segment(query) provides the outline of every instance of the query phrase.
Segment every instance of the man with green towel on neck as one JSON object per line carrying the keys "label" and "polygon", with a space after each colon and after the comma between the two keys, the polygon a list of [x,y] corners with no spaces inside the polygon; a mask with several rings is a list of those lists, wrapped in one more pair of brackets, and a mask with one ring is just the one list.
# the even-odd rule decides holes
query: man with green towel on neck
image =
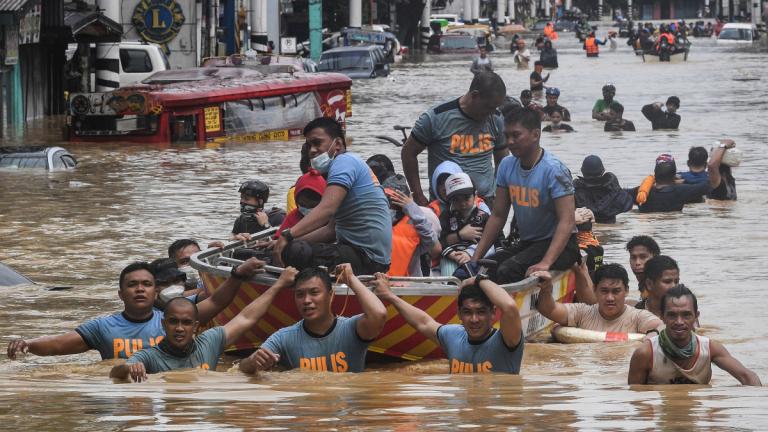
{"label": "man with green towel on neck", "polygon": [[762,386],[761,381],[755,373],[745,367],[727,351],[723,345],[693,332],[694,325],[699,315],[696,296],[685,285],[680,284],[669,290],[661,301],[661,315],[666,327],[660,334],[644,342],[642,346],[635,351],[631,359],[628,380],[628,384],[710,384],[713,363],[730,374],[743,385]]}

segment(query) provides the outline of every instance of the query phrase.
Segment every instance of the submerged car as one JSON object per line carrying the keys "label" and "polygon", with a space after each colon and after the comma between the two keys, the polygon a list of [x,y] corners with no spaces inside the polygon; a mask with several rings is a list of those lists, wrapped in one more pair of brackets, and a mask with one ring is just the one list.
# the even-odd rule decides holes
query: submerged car
{"label": "submerged car", "polygon": [[389,62],[382,48],[377,45],[369,45],[367,46],[354,46],[335,48],[322,53],[318,66],[318,70],[322,72],[334,72],[341,73],[352,79],[384,77],[389,76],[390,68]]}
{"label": "submerged car", "polygon": [[757,28],[754,24],[744,23],[727,23],[722,28],[717,38],[717,43],[750,43],[758,41],[760,38]]}
{"label": "submerged car", "polygon": [[74,169],[77,165],[77,161],[74,156],[65,149],[61,147],[25,146],[18,147],[0,147],[0,168],[5,169],[44,169],[48,171],[54,171]]}
{"label": "submerged car", "polygon": [[449,54],[478,53],[479,51],[477,40],[473,36],[466,34],[447,34],[433,35],[429,41],[427,52],[433,54]]}

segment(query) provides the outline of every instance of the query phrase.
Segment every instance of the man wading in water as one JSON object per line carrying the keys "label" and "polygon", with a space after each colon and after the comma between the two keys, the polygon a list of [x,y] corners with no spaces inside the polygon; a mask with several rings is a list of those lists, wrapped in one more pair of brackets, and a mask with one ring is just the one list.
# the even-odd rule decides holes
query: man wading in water
{"label": "man wading in water", "polygon": [[[625,304],[625,297],[629,291],[628,284],[628,274],[620,264],[606,264],[601,266],[594,272],[594,293],[577,292],[577,296],[582,303],[557,303],[552,296],[552,278],[550,272],[535,272],[530,275],[539,278],[540,293],[537,308],[542,315],[560,325],[595,331],[600,331],[622,333],[641,333],[658,332],[663,326],[661,320],[648,311],[636,309]],[[596,300],[597,304],[591,304]]]}
{"label": "man wading in water", "polygon": [[628,380],[629,384],[710,384],[713,363],[730,374],[743,385],[762,386],[759,377],[752,371],[746,368],[725,349],[724,345],[692,332],[699,315],[697,300],[694,294],[683,285],[678,285],[666,293],[662,300],[661,307],[662,318],[666,327],[658,336],[654,336],[635,351],[631,359]]}
{"label": "man wading in water", "polygon": [[267,290],[247,306],[225,325],[212,328],[195,337],[199,324],[198,307],[187,298],[179,297],[173,299],[167,304],[162,324],[167,336],[156,346],[135,352],[125,363],[113,367],[109,377],[124,380],[129,377],[135,382],[146,381],[147,375],[181,368],[201,368],[207,370],[215,370],[219,359],[226,346],[235,342],[244,332],[253,327],[265,313],[276,296],[283,288],[291,284],[297,271],[291,267],[284,269],[278,280]]}
{"label": "man wading in water", "polygon": [[[488,279],[486,275],[481,274],[476,277],[465,281],[458,296],[458,315],[462,324],[440,324],[428,314],[400,298],[391,291],[388,279],[376,286],[375,292],[381,299],[391,303],[406,322],[427,338],[440,345],[449,360],[450,373],[468,374],[498,372],[518,374],[522,360],[524,345],[520,316],[514,299],[502,288]],[[500,325],[497,331],[493,326],[497,308],[501,311]]]}
{"label": "man wading in water", "polygon": [[[161,323],[165,313],[153,306],[158,294],[150,265],[144,262],[138,262],[128,265],[120,274],[118,295],[124,304],[124,311],[88,321],[70,332],[56,336],[44,336],[29,340],[17,339],[9,343],[7,353],[9,359],[14,360],[19,352],[28,352],[41,356],[66,355],[82,353],[94,348],[100,352],[102,359],[128,358],[135,352],[147,347],[156,346],[165,336],[165,331]],[[205,324],[233,301],[243,280],[249,279],[262,269],[265,263],[253,258],[232,269],[230,277],[208,298],[199,304],[199,323]]]}
{"label": "man wading in water", "polygon": [[[293,286],[295,303],[302,320],[288,327],[283,328],[274,333],[250,356],[242,361],[239,366],[240,370],[247,373],[270,369],[277,364],[288,369],[299,368],[305,370],[332,372],[362,372],[365,367],[365,359],[368,346],[379,334],[384,327],[387,317],[386,306],[353,274],[351,264],[343,264],[336,267],[338,282],[347,284],[353,292],[363,312],[353,317],[335,316],[332,310],[333,291],[332,282],[326,271],[316,267],[306,269],[297,274]],[[380,283],[384,276],[378,273],[376,283]]]}

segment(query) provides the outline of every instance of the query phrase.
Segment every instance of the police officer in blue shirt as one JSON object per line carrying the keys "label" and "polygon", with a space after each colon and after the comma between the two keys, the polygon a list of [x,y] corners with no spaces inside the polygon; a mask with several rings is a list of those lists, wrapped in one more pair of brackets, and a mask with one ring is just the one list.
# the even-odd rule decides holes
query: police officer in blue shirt
{"label": "police officer in blue shirt", "polygon": [[[520,315],[513,297],[502,288],[487,278],[483,273],[464,282],[458,297],[458,314],[461,324],[440,324],[425,312],[402,299],[392,292],[387,279],[384,283],[376,283],[374,292],[383,300],[391,303],[408,323],[427,338],[440,345],[449,360],[450,373],[466,374],[499,372],[515,374],[519,373],[523,354],[524,344]],[[501,311],[500,324],[498,331],[493,326],[497,309]],[[382,276],[377,274],[377,280]]]}
{"label": "police officer in blue shirt", "polygon": [[[111,315],[90,320],[67,333],[55,336],[44,336],[28,340],[16,339],[9,343],[7,353],[9,359],[16,359],[17,354],[29,352],[41,356],[66,355],[82,353],[94,348],[100,352],[102,359],[129,358],[134,352],[158,345],[166,335],[162,326],[163,312],[153,306],[158,294],[151,265],[145,262],[135,262],[124,268],[120,275],[118,295],[124,304],[124,310]],[[237,293],[242,281],[250,278],[258,272],[263,271],[264,262],[253,258],[234,268],[231,276],[208,298],[198,305],[200,323],[206,323],[232,302]]]}

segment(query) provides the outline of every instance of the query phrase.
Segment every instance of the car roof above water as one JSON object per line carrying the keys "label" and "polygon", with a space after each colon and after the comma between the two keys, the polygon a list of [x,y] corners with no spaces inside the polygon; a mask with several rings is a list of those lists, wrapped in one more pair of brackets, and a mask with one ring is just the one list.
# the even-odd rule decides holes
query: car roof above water
{"label": "car roof above water", "polygon": [[358,45],[356,46],[348,46],[335,48],[328,50],[324,51],[323,54],[329,54],[343,52],[361,52],[366,51],[368,52],[378,50],[382,50],[381,46],[375,45]]}

